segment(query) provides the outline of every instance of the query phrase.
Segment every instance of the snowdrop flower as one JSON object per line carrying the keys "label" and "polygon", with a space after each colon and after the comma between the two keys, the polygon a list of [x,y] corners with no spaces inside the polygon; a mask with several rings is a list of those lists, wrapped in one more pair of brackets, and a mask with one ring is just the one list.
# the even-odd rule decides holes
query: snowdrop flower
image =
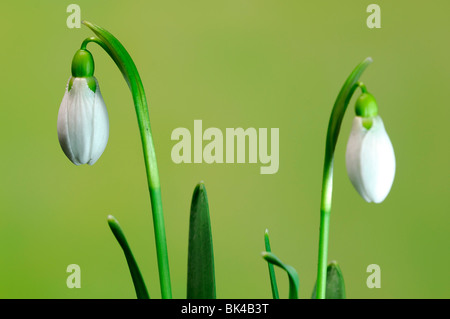
{"label": "snowdrop flower", "polygon": [[92,56],[88,50],[78,50],[74,57],[72,64],[72,75],[67,84],[65,94],[61,103],[58,115],[57,128],[58,136],[61,147],[67,157],[76,165],[86,164],[93,165],[99,158],[105,149],[109,135],[109,122],[107,109],[103,100],[97,80],[93,75],[94,71],[94,64]]}
{"label": "snowdrop flower", "polygon": [[353,125],[347,145],[346,156],[346,164],[348,175],[353,185],[360,195],[368,202],[380,203],[386,198],[391,188],[394,179],[395,171],[395,157],[393,147],[384,127],[381,117],[377,115],[377,106],[374,97],[368,93],[363,93],[356,102],[356,116],[353,121]]}

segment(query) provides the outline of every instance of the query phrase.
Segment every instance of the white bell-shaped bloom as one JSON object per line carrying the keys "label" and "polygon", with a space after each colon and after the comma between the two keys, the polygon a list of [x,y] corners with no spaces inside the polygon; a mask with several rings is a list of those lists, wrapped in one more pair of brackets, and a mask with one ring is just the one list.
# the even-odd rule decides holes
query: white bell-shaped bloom
{"label": "white bell-shaped bloom", "polygon": [[[353,185],[361,196],[368,202],[380,203],[385,199],[389,192],[393,183],[395,172],[395,157],[393,147],[384,127],[382,119],[378,116],[367,119],[357,116],[354,119],[351,133],[348,141],[346,153],[346,164],[348,175]],[[367,120],[373,122],[368,130],[362,123]]]}
{"label": "white bell-shaped bloom", "polygon": [[[93,77],[89,78],[81,77],[74,77],[69,80],[58,114],[57,129],[60,144],[65,154],[75,165],[86,164],[92,165],[97,161],[104,151],[109,137],[109,122],[107,109],[103,100],[97,80]],[[87,85],[90,80],[92,84],[92,79],[95,80],[96,87],[95,92]]]}

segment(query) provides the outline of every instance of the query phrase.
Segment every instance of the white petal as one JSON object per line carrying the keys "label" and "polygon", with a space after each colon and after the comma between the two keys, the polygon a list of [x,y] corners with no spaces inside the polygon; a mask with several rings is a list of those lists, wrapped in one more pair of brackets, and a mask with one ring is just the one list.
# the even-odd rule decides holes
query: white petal
{"label": "white petal", "polygon": [[378,116],[373,118],[373,123],[371,128],[368,130],[362,126],[362,117],[355,117],[349,140],[347,145],[346,160],[347,171],[350,179],[355,188],[366,201],[378,203],[382,202],[388,194],[391,188],[395,174],[395,157],[393,148],[389,138],[386,132],[381,118]]}
{"label": "white petal", "polygon": [[109,119],[107,109],[102,96],[100,90],[98,83],[94,99],[93,112],[93,132],[91,144],[91,151],[89,165],[93,165],[100,157],[103,153],[106,147],[108,141],[109,135]]}
{"label": "white petal", "polygon": [[109,134],[109,125],[108,114],[96,79],[96,94],[89,87],[86,78],[74,78],[72,86],[69,92],[66,87],[66,92],[60,107],[58,118],[58,135],[62,149],[66,155],[74,164],[78,165],[87,163],[91,165],[96,162],[103,152],[106,146]]}
{"label": "white petal", "polygon": [[90,160],[91,144],[91,139],[93,132],[93,126],[92,126],[94,97],[95,95],[89,88],[85,78],[75,78],[71,89],[69,92],[68,115],[68,130],[72,151],[76,160],[81,164],[85,164]]}
{"label": "white petal", "polygon": [[69,97],[68,86],[70,79],[67,83],[65,93],[59,109],[58,115],[57,126],[58,138],[62,149],[66,156],[76,165],[80,164],[75,158],[74,154],[73,154],[69,137],[68,128],[68,111]]}
{"label": "white petal", "polygon": [[355,117],[353,121],[353,125],[347,145],[346,156],[346,166],[348,175],[350,180],[357,191],[366,201],[370,202],[370,199],[367,197],[366,192],[363,186],[360,171],[361,171],[360,164],[361,166],[360,157],[362,142],[366,132],[362,125],[362,121],[361,117]]}

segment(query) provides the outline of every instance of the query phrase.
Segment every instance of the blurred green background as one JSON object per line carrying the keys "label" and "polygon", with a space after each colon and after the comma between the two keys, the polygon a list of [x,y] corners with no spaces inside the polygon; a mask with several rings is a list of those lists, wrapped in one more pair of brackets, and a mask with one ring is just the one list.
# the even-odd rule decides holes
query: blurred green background
{"label": "blurred green background", "polygon": [[[374,60],[361,79],[378,100],[380,112],[396,152],[397,170],[391,193],[382,204],[367,204],[353,189],[345,170],[345,148],[353,115],[353,101],[344,120],[336,152],[329,258],[339,262],[345,278],[348,298],[448,298],[450,282],[446,266],[450,263],[448,197],[449,120],[448,91],[450,80],[449,1],[377,1],[381,8],[381,29],[368,29],[366,8],[372,1],[283,1],[239,0],[227,1],[96,1],[78,1],[82,18],[106,28],[121,41],[133,57],[146,89],[161,181],[174,298],[186,298],[187,243],[190,202],[195,183],[204,180],[209,197],[214,245],[218,298],[271,298],[266,262],[261,257],[264,229],[269,228],[273,252],[300,272],[300,298],[309,298],[316,278],[320,195],[326,130],[332,105],[345,79],[359,62],[370,55]],[[121,74],[101,48],[92,43],[88,47],[95,57],[96,73],[110,115],[110,139],[104,154],[94,166],[75,167],[65,156],[59,146],[56,130],[57,113],[70,72],[71,58],[84,39],[94,34],[87,28],[69,29],[66,25],[68,1],[9,1],[1,11],[0,150],[0,298],[136,298],[124,256],[108,227],[106,217],[111,213],[119,220],[134,251],[152,298],[160,297],[150,205],[139,135],[131,96]],[[259,164],[174,164],[171,159],[171,132],[178,127],[193,129],[193,120],[202,119],[204,128],[280,128],[280,168],[276,175],[259,175]],[[68,289],[66,267],[73,262],[81,267],[81,289]],[[377,263],[381,268],[381,289],[368,289],[366,266]],[[277,270],[281,298],[288,297],[287,275]]]}

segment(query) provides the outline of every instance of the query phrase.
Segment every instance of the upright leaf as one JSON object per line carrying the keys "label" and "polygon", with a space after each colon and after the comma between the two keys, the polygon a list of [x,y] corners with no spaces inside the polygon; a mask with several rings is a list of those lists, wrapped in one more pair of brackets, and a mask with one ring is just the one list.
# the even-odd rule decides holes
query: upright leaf
{"label": "upright leaf", "polygon": [[[329,262],[327,269],[326,295],[325,299],[345,299],[346,297],[344,279],[340,268],[336,261]],[[316,287],[315,285],[312,295],[312,299],[315,299],[316,295]]]}
{"label": "upright leaf", "polygon": [[[270,280],[272,292],[273,299],[279,299],[279,297],[276,279],[274,268],[272,263],[268,262],[268,267]],[[268,230],[266,229],[264,238],[265,240],[265,248],[266,252],[271,252],[270,242],[269,237]]]}
{"label": "upright leaf", "polygon": [[208,200],[205,185],[201,182],[195,187],[191,203],[189,237],[188,258],[187,291],[187,299],[216,299],[216,294],[214,262],[213,246],[210,219]]}

